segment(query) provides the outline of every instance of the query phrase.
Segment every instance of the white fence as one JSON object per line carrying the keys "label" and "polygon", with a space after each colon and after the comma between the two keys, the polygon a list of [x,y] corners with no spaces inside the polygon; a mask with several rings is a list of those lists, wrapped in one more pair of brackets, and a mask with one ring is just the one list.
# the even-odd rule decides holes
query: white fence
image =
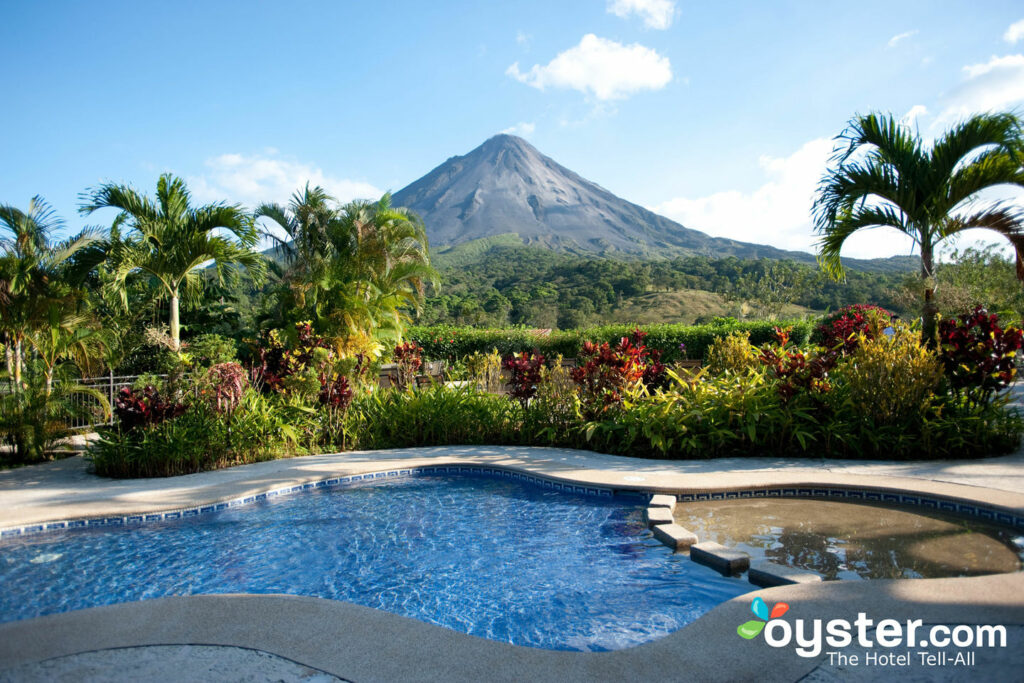
{"label": "white fence", "polygon": [[112,411],[117,395],[123,387],[128,387],[135,383],[140,376],[136,375],[121,376],[110,373],[105,376],[89,377],[75,380],[75,384],[95,390],[106,398],[111,410],[110,417],[105,420],[103,408],[96,398],[87,394],[72,394],[71,400],[88,411],[88,415],[74,419],[68,426],[77,429],[87,428],[113,424],[115,419]]}

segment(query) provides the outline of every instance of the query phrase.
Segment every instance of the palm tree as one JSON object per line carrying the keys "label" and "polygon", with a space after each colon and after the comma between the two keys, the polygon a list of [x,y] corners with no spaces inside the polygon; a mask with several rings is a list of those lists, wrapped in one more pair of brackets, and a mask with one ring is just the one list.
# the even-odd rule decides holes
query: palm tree
{"label": "palm tree", "polygon": [[980,193],[1000,185],[1024,186],[1024,140],[1021,121],[1012,114],[979,114],[957,124],[928,147],[905,125],[890,116],[873,114],[855,117],[837,140],[842,141],[833,159],[834,165],[822,179],[814,207],[820,264],[829,275],[838,280],[844,275],[839,253],[847,238],[864,228],[891,227],[910,237],[920,251],[924,297],[922,315],[922,339],[932,345],[935,339],[937,306],[934,297],[934,251],[942,241],[970,228],[987,228],[1006,236],[1016,251],[1018,279],[1024,278],[1024,211],[1009,203],[983,202]]}
{"label": "palm tree", "polygon": [[357,200],[335,210],[332,198],[320,187],[307,187],[295,193],[287,207],[264,205],[255,214],[273,220],[287,236],[278,240],[286,263],[286,299],[304,314],[317,320],[321,330],[342,338],[363,333],[399,340],[409,309],[418,310],[422,307],[425,282],[437,282],[437,274],[431,266],[427,239],[422,220],[408,209],[391,207],[389,193],[376,202]]}
{"label": "palm tree", "polygon": [[114,244],[110,255],[115,284],[126,303],[126,282],[129,276],[138,273],[147,275],[157,282],[170,301],[170,333],[173,347],[180,350],[179,301],[183,295],[198,295],[204,283],[200,273],[204,265],[212,261],[219,281],[239,276],[234,266],[244,266],[256,280],[262,277],[265,265],[261,255],[252,250],[260,236],[253,222],[238,205],[215,203],[193,208],[189,205],[191,197],[184,180],[165,173],[158,179],[156,201],[125,185],[106,184],[82,195],[81,213],[89,214],[101,208],[112,207],[120,210],[130,228],[129,234]]}
{"label": "palm tree", "polygon": [[95,228],[87,228],[76,236],[55,243],[51,239],[53,233],[63,228],[64,223],[40,196],[32,197],[27,213],[11,205],[0,205],[0,305],[0,335],[5,343],[6,370],[16,386],[21,384],[26,338],[34,330],[48,326],[54,310],[62,310],[61,317],[71,316],[84,297],[83,292],[75,287],[103,256],[101,251],[86,252],[100,240]]}
{"label": "palm tree", "polygon": [[422,220],[409,209],[391,207],[391,196],[388,192],[376,203],[358,199],[342,207],[338,224],[332,234],[332,241],[341,258],[334,261],[336,279],[350,282],[349,293],[353,312],[364,312],[364,322],[378,336],[396,341],[401,338],[404,325],[409,319],[408,310],[421,310],[426,282],[437,283],[438,277],[430,262],[428,241]]}

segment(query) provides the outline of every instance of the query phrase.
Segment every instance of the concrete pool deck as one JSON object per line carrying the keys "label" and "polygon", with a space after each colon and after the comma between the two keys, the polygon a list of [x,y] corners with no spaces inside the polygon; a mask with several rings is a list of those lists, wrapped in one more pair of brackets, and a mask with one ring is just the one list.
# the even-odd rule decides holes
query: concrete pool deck
{"label": "concrete pool deck", "polygon": [[[609,653],[554,652],[488,641],[418,621],[346,603],[292,596],[197,596],[161,599],[90,609],[0,625],[0,682],[7,672],[26,678],[59,659],[74,671],[76,657],[99,651],[157,645],[197,645],[241,648],[266,653],[348,680],[617,680],[653,677],[702,680],[833,680],[844,677],[957,680],[982,676],[995,680],[1017,679],[1024,664],[1024,572],[969,578],[819,583],[757,590],[724,603],[683,629],[650,644]],[[0,529],[47,521],[174,510],[352,474],[429,465],[485,465],[616,489],[685,493],[773,486],[841,486],[916,492],[1024,512],[1024,449],[1008,456],[971,461],[915,462],[788,460],[754,458],[680,462],[626,458],[573,450],[517,447],[467,446],[345,453],[280,460],[167,479],[107,480],[90,475],[82,457],[0,472]],[[922,619],[924,624],[995,624],[1007,626],[1007,648],[976,648],[976,663],[970,667],[864,667],[845,669],[824,654],[804,659],[789,648],[770,648],[761,636],[749,642],[738,637],[735,627],[753,618],[749,606],[755,596],[792,605],[787,619],[855,619],[859,611],[874,619]]]}

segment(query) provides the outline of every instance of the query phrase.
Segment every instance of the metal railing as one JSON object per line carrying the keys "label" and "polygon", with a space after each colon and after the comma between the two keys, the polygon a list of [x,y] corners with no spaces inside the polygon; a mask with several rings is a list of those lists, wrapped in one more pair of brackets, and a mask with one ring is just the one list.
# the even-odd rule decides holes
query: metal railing
{"label": "metal railing", "polygon": [[74,384],[95,390],[106,398],[111,410],[110,417],[104,421],[104,412],[100,403],[94,397],[87,394],[71,394],[71,400],[82,409],[83,416],[74,419],[67,425],[74,429],[81,429],[109,425],[113,425],[115,418],[112,411],[116,397],[122,388],[131,386],[139,379],[140,375],[115,375],[111,372],[104,376],[82,378],[74,380]]}

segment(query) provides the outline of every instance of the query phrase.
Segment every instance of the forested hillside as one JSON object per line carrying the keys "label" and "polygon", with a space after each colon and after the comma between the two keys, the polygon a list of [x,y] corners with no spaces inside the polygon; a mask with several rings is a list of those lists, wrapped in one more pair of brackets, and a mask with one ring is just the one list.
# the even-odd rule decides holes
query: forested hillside
{"label": "forested hillside", "polygon": [[660,261],[618,260],[584,257],[544,249],[499,244],[482,251],[438,254],[435,259],[443,284],[439,290],[429,292],[420,322],[502,326],[510,324],[567,329],[593,324],[630,321],[645,322],[692,322],[722,315],[759,318],[833,309],[849,303],[872,303],[899,309],[898,292],[910,269],[885,272],[848,271],[846,283],[831,282],[811,265],[766,259],[713,258],[695,255]]}

